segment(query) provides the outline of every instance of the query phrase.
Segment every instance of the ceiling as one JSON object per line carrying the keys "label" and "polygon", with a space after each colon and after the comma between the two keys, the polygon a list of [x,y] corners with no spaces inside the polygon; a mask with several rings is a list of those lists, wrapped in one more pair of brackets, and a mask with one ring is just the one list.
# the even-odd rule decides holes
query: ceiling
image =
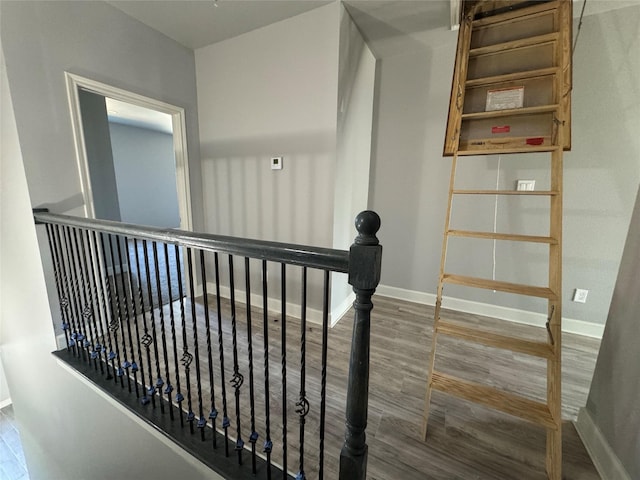
{"label": "ceiling", "polygon": [[[131,17],[171,38],[189,49],[196,49],[231,38],[312,10],[339,0],[106,0],[112,5]],[[345,7],[356,24],[376,58],[380,58],[419,51],[451,42],[458,34],[451,31],[451,10],[460,0],[341,0]],[[579,17],[585,5],[584,16],[637,4],[638,0],[573,0],[574,17]],[[144,124],[139,111],[127,113],[126,106],[122,105],[117,108],[118,114],[109,116],[116,121]],[[160,119],[160,125],[150,118],[146,126],[167,132],[167,120]]]}
{"label": "ceiling", "polygon": [[[337,0],[107,0],[110,4],[132,17],[171,38],[189,49],[198,49],[289,18],[330,3]],[[358,26],[373,52],[379,58],[401,52],[405,53],[421,46],[436,46],[450,39],[450,16],[451,4],[458,4],[458,0],[344,0],[343,3]],[[637,0],[574,0],[574,16],[579,16],[586,1],[585,16],[636,4]]]}

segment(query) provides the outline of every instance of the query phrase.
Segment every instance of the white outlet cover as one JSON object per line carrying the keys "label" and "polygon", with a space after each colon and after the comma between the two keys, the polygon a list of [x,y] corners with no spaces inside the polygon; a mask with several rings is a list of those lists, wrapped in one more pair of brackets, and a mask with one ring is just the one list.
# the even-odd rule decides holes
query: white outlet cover
{"label": "white outlet cover", "polygon": [[535,180],[518,180],[517,183],[517,191],[534,191],[535,189]]}

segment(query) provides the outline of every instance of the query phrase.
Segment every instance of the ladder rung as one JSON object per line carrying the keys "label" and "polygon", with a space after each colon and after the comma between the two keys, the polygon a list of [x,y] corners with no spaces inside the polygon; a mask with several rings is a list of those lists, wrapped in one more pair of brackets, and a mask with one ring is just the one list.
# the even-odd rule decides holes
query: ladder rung
{"label": "ladder rung", "polygon": [[546,152],[551,152],[563,148],[556,145],[549,144],[540,146],[522,145],[515,146],[511,145],[507,145],[504,147],[499,147],[491,145],[492,148],[468,148],[462,149],[457,152],[458,156],[466,156],[489,155],[515,153]]}
{"label": "ladder rung", "polygon": [[549,67],[545,68],[521,72],[518,72],[487,77],[482,78],[470,79],[466,81],[466,85],[468,88],[491,85],[501,83],[507,83],[512,81],[521,80],[532,79],[540,77],[548,76],[557,74],[560,70],[558,67]]}
{"label": "ladder rung", "polygon": [[455,337],[493,347],[548,359],[553,357],[553,352],[552,348],[548,343],[525,340],[460,325],[440,320],[437,325],[437,333]]}
{"label": "ladder rung", "polygon": [[557,244],[557,239],[551,237],[526,235],[512,234],[488,232],[467,231],[461,230],[449,230],[447,234],[451,236],[488,239],[514,241],[538,243]]}
{"label": "ladder rung", "polygon": [[524,398],[520,396],[501,391],[495,388],[459,379],[449,375],[434,371],[430,380],[431,387],[442,392],[493,408],[554,430],[558,428],[547,405],[536,401]]}
{"label": "ladder rung", "polygon": [[467,113],[462,114],[461,118],[465,120],[474,119],[493,118],[509,116],[528,115],[533,114],[548,113],[556,111],[560,106],[556,104],[547,105],[499,110],[483,111],[479,112]]}
{"label": "ladder rung", "polygon": [[552,33],[546,34],[534,37],[529,37],[517,40],[497,44],[473,49],[469,50],[469,56],[470,58],[482,55],[491,54],[528,47],[532,47],[558,41],[559,35],[556,31]]}
{"label": "ladder rung", "polygon": [[558,195],[558,191],[549,191],[535,190],[531,191],[505,190],[453,190],[452,193],[454,194],[477,195],[528,195],[549,196],[553,196]]}
{"label": "ladder rung", "polygon": [[551,300],[557,300],[557,295],[549,288],[532,286],[492,280],[475,277],[451,274],[444,274],[442,280],[443,283],[453,284],[499,291],[523,295],[550,299]]}

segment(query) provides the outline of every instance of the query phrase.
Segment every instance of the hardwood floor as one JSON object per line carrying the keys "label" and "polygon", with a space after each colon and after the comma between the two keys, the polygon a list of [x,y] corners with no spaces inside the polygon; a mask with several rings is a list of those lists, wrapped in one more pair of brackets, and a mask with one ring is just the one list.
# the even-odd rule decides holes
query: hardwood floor
{"label": "hardwood floor", "polygon": [[[370,446],[368,476],[372,479],[544,479],[545,429],[515,418],[438,392],[433,393],[427,443],[419,442],[422,411],[426,384],[426,365],[431,343],[433,308],[376,296],[372,316],[370,407],[368,441]],[[457,340],[440,338],[436,363],[439,369],[477,382],[486,383],[533,398],[544,398],[546,386],[544,361]],[[585,404],[599,346],[599,340],[565,334],[563,356],[564,479],[595,479],[599,478],[570,420],[575,419],[578,409]],[[513,324],[508,322],[443,310],[443,318],[462,323],[474,324],[481,323],[483,327],[529,338],[538,338],[545,333],[545,329]]]}
{"label": "hardwood floor", "polygon": [[[433,307],[375,296],[371,325],[371,361],[367,439],[368,447],[368,478],[372,480],[546,479],[544,467],[546,434],[543,428],[504,414],[434,391],[426,443],[420,440],[420,433],[433,319]],[[261,309],[251,309],[253,383],[249,371],[248,327],[246,310],[241,304],[236,307],[236,350],[239,371],[245,379],[236,400],[230,381],[233,375],[233,328],[229,303],[222,300],[221,312],[224,349],[226,401],[223,401],[218,345],[216,297],[209,295],[210,336],[207,342],[202,299],[196,302],[201,390],[198,395],[193,363],[190,377],[192,408],[197,416],[207,416],[213,404],[223,417],[225,409],[230,422],[229,436],[235,438],[238,424],[246,444],[253,427],[260,435],[257,445],[259,452],[265,439],[265,371],[269,373],[269,426],[274,445],[272,460],[280,465],[286,457],[288,470],[295,475],[299,469],[300,420],[295,408],[300,392],[300,320],[288,317],[286,321],[286,350],[282,351],[282,318],[270,312],[267,319],[269,369],[264,364],[264,321]],[[437,365],[439,370],[478,382],[482,382],[536,399],[542,399],[546,391],[545,361],[444,337],[438,348]],[[597,355],[599,340],[566,334],[563,338],[563,477],[568,480],[595,480],[599,477],[571,422],[585,403]],[[328,345],[323,475],[326,480],[338,478],[339,456],[344,436],[345,393],[353,316],[351,311],[328,334]],[[304,470],[308,479],[318,478],[320,438],[322,327],[309,323],[306,332],[305,369],[305,391],[311,410],[305,419]],[[529,338],[545,336],[545,329],[443,310],[443,318],[465,324],[481,324],[484,328]],[[182,351],[179,301],[172,304],[176,323],[179,357]],[[185,302],[187,339],[191,342],[193,332],[189,302]],[[170,305],[163,308],[166,337],[170,338]],[[208,378],[209,350],[214,368],[213,393]],[[175,362],[169,345],[167,360],[168,369],[173,373]],[[287,435],[288,447],[285,458],[280,445],[283,435]],[[186,398],[184,369],[179,368],[182,390]],[[159,366],[162,377],[167,369],[161,352]],[[249,392],[254,391],[253,426],[249,414],[252,409]],[[286,387],[286,416],[282,410],[282,394]],[[242,420],[237,424],[236,405],[240,406]],[[285,353],[287,367],[283,372],[281,360]],[[156,325],[160,317],[156,309]],[[143,354],[144,368],[148,362]]]}

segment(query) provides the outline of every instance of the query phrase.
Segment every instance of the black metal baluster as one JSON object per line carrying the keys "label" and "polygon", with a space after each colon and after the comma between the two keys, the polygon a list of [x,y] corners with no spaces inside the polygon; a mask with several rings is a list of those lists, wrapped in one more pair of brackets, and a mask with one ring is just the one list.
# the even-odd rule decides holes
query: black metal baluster
{"label": "black metal baluster", "polygon": [[[120,351],[120,347],[117,334],[117,330],[121,330],[124,357],[126,360],[126,348],[125,333],[122,327],[122,309],[118,287],[116,267],[113,245],[113,235],[109,233],[108,238],[109,252],[113,271],[114,287],[113,289],[115,298],[116,306],[117,318],[112,317],[112,321],[110,327],[114,334],[114,341],[116,348],[116,356],[118,367],[116,371],[116,375],[120,380],[121,386],[124,387],[124,369],[123,371]],[[131,387],[129,379],[127,375],[127,379],[129,391],[131,391]]]}
{"label": "black metal baluster", "polygon": [[[170,323],[172,346],[174,358],[174,365],[176,380],[176,384],[179,392],[180,388],[179,377],[179,371],[177,351],[175,327],[175,318],[173,308],[173,294],[171,284],[171,277],[168,245],[165,244],[164,249],[165,260],[167,280],[168,297],[169,303]],[[170,379],[168,367],[167,368],[167,384],[165,391],[169,397],[170,411],[172,420],[174,419],[173,412],[173,408],[170,395],[173,390]],[[175,256],[176,265],[179,262],[179,258],[177,248],[176,246]],[[181,419],[183,418],[179,409],[178,414]],[[177,281],[181,281],[179,277]]]}
{"label": "black metal baluster", "polygon": [[262,287],[263,309],[263,349],[264,371],[265,397],[265,440],[263,452],[266,453],[267,471],[267,479],[271,480],[271,454],[273,445],[270,434],[270,400],[269,377],[269,341],[268,318],[268,305],[267,264],[266,260],[262,260]]}
{"label": "black metal baluster", "polygon": [[253,369],[252,325],[251,308],[250,268],[250,261],[249,257],[245,257],[245,283],[246,303],[247,329],[249,372],[249,387],[250,409],[250,418],[251,434],[249,440],[251,444],[252,458],[252,472],[256,474],[256,443],[259,437],[256,431],[255,420],[254,382]]}
{"label": "black metal baluster", "polygon": [[[105,285],[107,293],[107,297],[103,296],[103,312],[105,316],[106,327],[108,342],[108,353],[106,347],[104,351],[105,355],[105,360],[107,364],[107,378],[114,378],[114,382],[117,383],[117,379],[115,363],[116,354],[113,349],[113,343],[111,333],[114,313],[113,308],[113,297],[109,278],[108,271],[102,272],[102,268],[100,262],[98,264],[98,273]],[[102,232],[99,234],[102,257],[105,263],[105,270],[107,269],[106,262],[107,257],[104,239],[104,235]],[[108,368],[108,362],[110,361],[112,365],[113,377],[110,376]],[[117,321],[115,325],[117,327]]]}
{"label": "black metal baluster", "polygon": [[[180,312],[182,333],[183,345],[183,356],[181,360],[185,370],[187,388],[189,391],[189,370],[187,361],[188,359],[187,355],[188,355],[186,335],[186,323],[184,303],[184,296],[182,278],[181,261],[179,255],[179,246],[175,244],[176,264],[178,283],[178,291],[180,299]],[[184,395],[182,394],[179,374],[177,364],[176,365],[176,388],[177,386],[176,400],[179,408],[181,427],[184,427],[184,421],[182,403],[184,400]],[[174,352],[177,363],[177,347],[174,340]]]}
{"label": "black metal baluster", "polygon": [[[139,244],[137,239],[134,239],[135,261],[138,274],[138,292],[141,311],[141,315],[143,323],[143,335],[139,342],[145,347],[147,360],[148,376],[149,382],[146,388],[142,356],[140,360],[141,377],[145,394],[140,400],[141,404],[147,405],[150,401],[155,409],[155,388],[153,382],[152,363],[150,347],[152,342],[152,338],[148,329],[142,281],[141,275],[142,275],[139,252]],[[148,271],[148,263],[145,256],[145,271]],[[146,253],[146,241],[143,240],[143,247]],[[152,302],[149,307],[152,309]]]}
{"label": "black metal baluster", "polygon": [[[132,360],[129,366],[134,376],[134,381],[136,394],[136,398],[140,398],[139,388],[137,378],[137,373],[140,369],[141,375],[143,392],[144,394],[144,372],[142,369],[142,358],[141,345],[138,322],[134,286],[133,272],[130,253],[129,251],[131,243],[131,239],[125,237],[126,253],[129,283],[131,290],[131,310],[133,318],[138,354],[138,361],[137,363],[134,351],[134,343],[131,337],[131,331],[129,328],[129,336],[131,351],[131,356]],[[135,254],[137,257],[137,248]]]}
{"label": "black metal baluster", "polygon": [[70,295],[70,304],[72,316],[72,327],[71,342],[75,349],[76,356],[84,358],[84,351],[78,343],[78,337],[81,336],[80,315],[78,307],[78,298],[76,295],[76,291],[77,283],[75,279],[75,266],[71,252],[70,241],[70,227],[66,226],[63,230],[64,234],[64,240],[66,255],[68,276]]}
{"label": "black metal baluster", "polygon": [[212,420],[213,433],[212,438],[213,449],[217,448],[216,431],[216,420],[218,413],[215,404],[215,393],[213,367],[209,312],[206,271],[204,251],[200,250],[200,257],[201,275],[203,290],[203,304],[205,320],[207,353],[209,374],[210,390],[210,397],[211,409],[208,417]]}
{"label": "black metal baluster", "polygon": [[[94,369],[98,369],[97,361],[98,353],[96,350],[97,328],[93,328],[95,325],[95,311],[88,265],[87,262],[87,246],[84,239],[85,237],[83,230],[79,230],[80,241],[81,263],[81,279],[84,286],[83,291],[83,297],[85,300],[85,307],[83,311],[83,316],[86,320],[88,327],[87,331],[88,335],[83,341],[87,348],[91,347],[90,356],[94,363]],[[88,230],[85,234],[89,235]]]}
{"label": "black metal baluster", "polygon": [[327,365],[327,352],[329,305],[329,290],[330,280],[329,271],[325,271],[324,280],[323,309],[322,338],[321,357],[322,355],[321,366],[321,402],[320,406],[319,459],[319,480],[324,479],[324,454],[325,432],[326,402],[326,387]]}
{"label": "black metal baluster", "polygon": [[219,264],[218,253],[214,251],[214,271],[216,279],[216,302],[217,310],[218,332],[218,339],[220,366],[221,378],[221,383],[223,410],[223,420],[222,425],[224,430],[225,440],[225,454],[227,458],[229,455],[228,429],[230,425],[230,421],[228,417],[227,406],[226,388],[224,362],[223,336],[220,288]]}
{"label": "black metal baluster", "polygon": [[305,386],[306,380],[306,318],[307,296],[307,267],[302,267],[302,274],[301,321],[300,358],[300,388],[299,399],[296,405],[296,412],[299,416],[300,425],[299,436],[299,470],[295,480],[306,480],[306,476],[304,470],[304,462],[305,418],[309,411],[309,403],[306,397],[306,390]]}
{"label": "black metal baluster", "polygon": [[242,465],[242,452],[244,445],[244,441],[242,440],[241,429],[240,400],[240,389],[243,383],[244,379],[239,370],[237,347],[237,324],[235,302],[234,269],[233,259],[233,255],[228,255],[229,265],[230,296],[231,308],[232,335],[233,369],[233,376],[230,384],[234,387],[235,397],[236,423],[236,450],[238,454],[238,463]]}
{"label": "black metal baluster", "polygon": [[[197,323],[195,302],[194,283],[192,255],[192,250],[188,248],[187,255],[191,311],[193,334],[193,347],[194,351],[193,356],[195,360],[197,397],[198,397],[199,418],[197,425],[201,432],[202,441],[204,438],[204,428],[206,425],[206,421],[204,418],[204,414],[202,402],[202,394],[199,357],[198,348],[197,327]],[[195,419],[195,414],[192,409],[191,398],[189,394],[189,411],[188,418],[191,425]],[[193,434],[193,425],[190,430]]]}
{"label": "black metal baluster", "polygon": [[[167,396],[168,406],[170,417],[173,421],[174,416],[171,398],[172,387],[170,383],[170,377],[165,328],[164,315],[164,310],[161,286],[158,256],[157,251],[157,243],[153,242],[153,248],[154,262],[156,266],[155,275],[158,302],[161,336],[163,357],[163,361],[165,369],[166,386],[164,392]],[[158,377],[156,384],[156,388],[158,389],[158,395],[162,400],[162,388],[165,384],[162,378]],[[167,245],[164,244],[165,259],[167,256]],[[166,279],[170,284],[170,278]]]}
{"label": "black metal baluster", "polygon": [[[92,296],[95,306],[94,310],[95,314],[94,319],[94,324],[97,337],[97,341],[93,348],[97,359],[100,365],[101,373],[104,373],[104,365],[100,358],[100,354],[107,351],[104,344],[105,336],[100,308],[100,295],[104,296],[104,292],[99,292],[98,282],[101,282],[101,276],[97,274],[94,264],[97,260],[98,256],[95,250],[97,243],[95,230],[91,231],[87,230],[87,249],[89,258],[88,262],[90,269],[91,284],[88,288],[92,288]],[[108,371],[108,362],[107,369]]]}
{"label": "black metal baluster", "polygon": [[[65,295],[62,301],[62,305],[67,313],[67,330],[69,334],[69,345],[74,356],[78,356],[77,346],[74,333],[76,330],[73,308],[71,280],[69,275],[67,249],[66,228],[64,227],[57,226],[57,234],[59,238],[59,251]],[[63,232],[59,232],[61,228]]]}
{"label": "black metal baluster", "polygon": [[[156,378],[156,383],[151,385],[149,391],[153,398],[155,395],[155,390],[158,390],[160,408],[162,413],[164,414],[164,405],[162,401],[162,395],[161,390],[157,387],[158,383],[162,381],[161,376],[159,353],[158,349],[153,301],[149,264],[147,244],[146,240],[143,240],[143,249],[146,269],[147,291],[149,299],[150,318],[151,328],[151,342],[153,343],[155,360]],[[157,260],[157,256],[154,255],[154,267],[157,272],[158,269]],[[154,251],[155,253],[155,242],[153,242]],[[153,387],[154,392],[150,392]]]}
{"label": "black metal baluster", "polygon": [[89,350],[90,343],[88,339],[89,333],[87,325],[90,314],[87,302],[84,278],[80,255],[80,251],[78,243],[78,229],[73,227],[72,244],[72,256],[75,272],[75,280],[77,291],[79,322],[81,326],[81,330],[78,334],[77,339],[78,344],[81,346],[89,364],[91,364],[91,358]]}
{"label": "black metal baluster", "polygon": [[47,232],[47,236],[51,253],[57,294],[59,301],[60,313],[62,324],[61,326],[65,336],[66,347],[68,351],[70,350],[69,341],[67,317],[67,313],[64,304],[68,304],[68,302],[62,300],[67,299],[62,288],[62,279],[60,263],[59,264],[58,247],[55,235],[55,231],[54,226],[50,224],[46,224],[45,227]]}
{"label": "black metal baluster", "polygon": [[[129,289],[127,288],[125,276],[122,265],[122,260],[123,258],[121,245],[123,241],[127,249],[126,255],[128,260],[128,241],[126,237],[117,237],[117,249],[118,259],[121,266],[121,276],[120,274],[123,295],[124,311],[126,318],[126,323],[131,361],[128,360],[126,350],[127,346],[125,342],[123,341],[124,360],[121,366],[126,374],[129,391],[131,393],[130,370],[129,370],[135,361],[135,357],[133,341],[131,330],[131,322],[128,293]],[[136,395],[139,396],[137,384],[137,373],[133,371],[134,379],[134,384],[136,388]],[[124,324],[125,318],[121,316],[122,332],[123,339],[125,336]]]}
{"label": "black metal baluster", "polygon": [[281,265],[281,365],[282,379],[282,417],[283,421],[282,432],[283,466],[282,464],[283,478],[286,480],[288,476],[287,471],[287,407],[287,379],[286,356],[286,266],[283,262]]}

